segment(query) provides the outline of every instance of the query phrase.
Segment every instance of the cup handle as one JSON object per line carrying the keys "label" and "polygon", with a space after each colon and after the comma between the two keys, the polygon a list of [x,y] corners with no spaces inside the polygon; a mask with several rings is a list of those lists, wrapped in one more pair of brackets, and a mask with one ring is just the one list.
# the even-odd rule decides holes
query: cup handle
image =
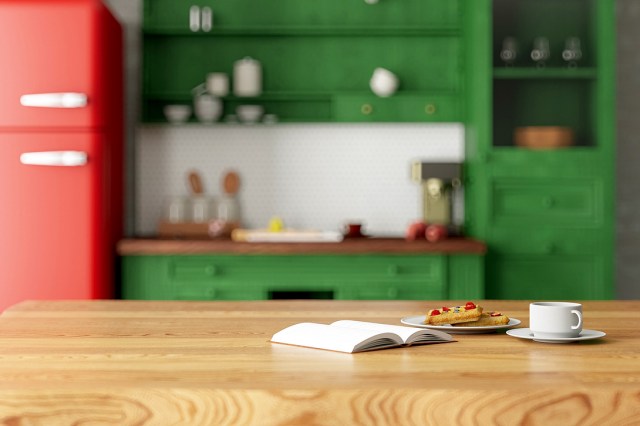
{"label": "cup handle", "polygon": [[571,326],[572,329],[578,329],[582,327],[582,315],[580,311],[576,310],[572,310],[571,312],[572,314],[576,314],[578,318],[578,324],[575,326]]}

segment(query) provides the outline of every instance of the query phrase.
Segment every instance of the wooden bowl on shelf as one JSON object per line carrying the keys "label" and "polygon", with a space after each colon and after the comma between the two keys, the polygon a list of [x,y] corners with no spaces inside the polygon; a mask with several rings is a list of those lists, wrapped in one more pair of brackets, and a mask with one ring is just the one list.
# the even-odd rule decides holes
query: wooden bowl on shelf
{"label": "wooden bowl on shelf", "polygon": [[516,146],[533,149],[552,149],[573,146],[575,137],[573,130],[569,127],[553,126],[530,126],[526,127],[519,127],[514,130],[514,141]]}

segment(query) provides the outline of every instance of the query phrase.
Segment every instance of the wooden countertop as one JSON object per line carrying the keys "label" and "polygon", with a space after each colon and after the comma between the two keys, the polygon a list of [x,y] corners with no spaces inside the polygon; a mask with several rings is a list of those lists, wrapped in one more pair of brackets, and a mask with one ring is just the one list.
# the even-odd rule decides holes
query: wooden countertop
{"label": "wooden countertop", "polygon": [[[640,301],[584,302],[585,328],[606,331],[604,339],[568,344],[547,344],[513,338],[503,333],[479,335],[456,335],[458,342],[348,354],[268,343],[273,333],[295,322],[310,321],[328,323],[338,319],[356,319],[395,324],[404,316],[421,314],[428,308],[465,302],[385,301],[280,301],[244,302],[179,302],[125,301],[25,302],[6,310],[0,318],[0,424],[80,424],[96,422],[119,424],[176,424],[335,425],[362,424],[425,425],[492,424],[507,425],[640,424]],[[484,308],[499,310],[528,326],[528,301],[482,301]]]}
{"label": "wooden countertop", "polygon": [[348,239],[338,243],[257,243],[235,242],[228,240],[174,240],[152,239],[125,239],[119,242],[117,250],[120,255],[180,254],[224,253],[235,254],[352,254],[377,253],[417,254],[421,253],[444,254],[485,254],[486,246],[483,242],[466,238],[452,238],[431,244],[425,240],[408,242],[400,238],[362,238],[360,239]]}

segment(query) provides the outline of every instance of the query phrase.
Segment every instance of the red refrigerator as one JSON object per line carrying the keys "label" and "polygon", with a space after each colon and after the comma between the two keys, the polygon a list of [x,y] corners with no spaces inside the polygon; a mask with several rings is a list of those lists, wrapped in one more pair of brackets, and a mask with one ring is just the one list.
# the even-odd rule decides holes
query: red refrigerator
{"label": "red refrigerator", "polygon": [[123,104],[122,30],[118,22],[100,0],[0,0],[0,310],[25,299],[85,299],[114,297],[115,263],[115,247],[123,229]]}

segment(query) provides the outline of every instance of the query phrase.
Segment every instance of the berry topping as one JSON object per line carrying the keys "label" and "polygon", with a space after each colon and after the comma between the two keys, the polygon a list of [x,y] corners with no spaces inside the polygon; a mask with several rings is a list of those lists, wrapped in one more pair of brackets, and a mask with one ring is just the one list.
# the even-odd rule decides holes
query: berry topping
{"label": "berry topping", "polygon": [[476,305],[472,302],[467,302],[465,306],[465,310],[471,310],[476,308]]}
{"label": "berry topping", "polygon": [[443,312],[447,312],[450,311],[450,308],[446,307],[443,306],[442,309]]}
{"label": "berry topping", "polygon": [[493,312],[489,315],[492,317],[501,316],[502,314],[498,312]]}
{"label": "berry topping", "polygon": [[430,316],[440,315],[442,313],[439,310],[435,309],[430,312]]}

